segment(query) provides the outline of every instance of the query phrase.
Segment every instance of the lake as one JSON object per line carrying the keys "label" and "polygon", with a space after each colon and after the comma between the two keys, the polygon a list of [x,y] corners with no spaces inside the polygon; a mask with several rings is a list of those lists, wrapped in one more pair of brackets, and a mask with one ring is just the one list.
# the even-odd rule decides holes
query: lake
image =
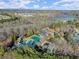
{"label": "lake", "polygon": [[70,15],[63,15],[65,16],[61,16],[51,17],[47,19],[49,20],[60,21],[64,21],[65,20],[66,21],[71,20],[75,20],[76,18],[76,16]]}

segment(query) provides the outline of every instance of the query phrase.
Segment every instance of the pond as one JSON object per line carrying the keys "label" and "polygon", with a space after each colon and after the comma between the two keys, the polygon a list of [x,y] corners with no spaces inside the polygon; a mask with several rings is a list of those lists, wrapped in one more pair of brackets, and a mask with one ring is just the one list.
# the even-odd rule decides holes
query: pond
{"label": "pond", "polygon": [[48,18],[48,20],[52,20],[57,21],[55,20],[59,21],[62,21],[67,20],[65,21],[71,20],[75,20],[76,18],[76,16],[70,15],[63,15],[65,16],[60,16],[52,17]]}

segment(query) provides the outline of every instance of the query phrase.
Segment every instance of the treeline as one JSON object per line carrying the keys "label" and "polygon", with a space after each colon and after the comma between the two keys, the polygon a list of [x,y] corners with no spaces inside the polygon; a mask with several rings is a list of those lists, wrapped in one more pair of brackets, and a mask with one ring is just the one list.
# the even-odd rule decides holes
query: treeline
{"label": "treeline", "polygon": [[48,26],[51,28],[60,28],[66,26],[64,25],[76,26],[74,27],[79,28],[79,20],[75,20],[71,21],[70,20],[65,22],[61,21],[57,21],[51,22],[53,23]]}

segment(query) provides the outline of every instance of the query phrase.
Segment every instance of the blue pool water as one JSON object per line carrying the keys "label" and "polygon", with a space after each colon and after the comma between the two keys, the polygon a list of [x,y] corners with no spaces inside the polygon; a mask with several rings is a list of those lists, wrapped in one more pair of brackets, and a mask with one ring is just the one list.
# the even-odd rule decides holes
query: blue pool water
{"label": "blue pool water", "polygon": [[40,42],[41,40],[41,38],[37,36],[33,35],[35,36],[32,36],[30,40],[25,41],[21,41],[20,43],[25,46],[28,46],[33,48],[34,47],[33,43]]}
{"label": "blue pool water", "polygon": [[20,42],[22,45],[32,47],[32,45],[33,41],[31,40],[27,41],[24,41]]}
{"label": "blue pool water", "polygon": [[76,16],[70,15],[65,15],[63,16],[62,16],[50,17],[49,20],[60,20],[65,21],[63,20],[69,21],[67,20],[72,20],[76,19]]}
{"label": "blue pool water", "polygon": [[77,32],[76,34],[75,32],[74,41],[74,42],[79,43],[79,32]]}
{"label": "blue pool water", "polygon": [[34,42],[40,42],[41,40],[41,38],[37,36],[33,36],[30,38],[32,38]]}

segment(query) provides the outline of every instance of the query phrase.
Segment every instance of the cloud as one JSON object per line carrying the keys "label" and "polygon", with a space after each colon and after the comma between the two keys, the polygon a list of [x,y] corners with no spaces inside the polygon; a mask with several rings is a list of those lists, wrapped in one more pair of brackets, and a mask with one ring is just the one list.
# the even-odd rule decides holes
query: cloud
{"label": "cloud", "polygon": [[8,9],[12,8],[10,9],[22,8],[29,8],[25,5],[32,3],[34,3],[34,1],[30,0],[7,0],[8,2],[3,1],[5,0],[0,0],[0,9],[3,9],[10,8]]}
{"label": "cloud", "polygon": [[[44,9],[49,8],[45,6],[41,6],[37,4],[33,4],[36,3],[41,1],[39,0],[37,0],[37,2],[34,0],[14,0],[10,1],[12,0],[7,0],[7,4],[5,1],[1,0],[0,1],[0,9],[16,9],[20,8],[29,9],[35,9],[33,8],[38,9],[36,8],[40,9]],[[44,1],[42,3],[46,4],[48,2]],[[26,6],[29,5],[32,4],[34,5],[30,6]]]}
{"label": "cloud", "polygon": [[52,4],[55,6],[59,6],[61,8],[68,10],[79,10],[79,0],[62,0],[58,1]]}
{"label": "cloud", "polygon": [[[22,7],[23,9],[45,9],[46,10],[46,9],[49,9],[49,10],[52,9],[52,10],[60,10],[60,9],[63,10],[64,9],[64,10],[68,10],[68,9],[77,9],[78,10],[79,9],[79,0],[59,0],[56,2],[54,0],[48,0],[48,1],[47,0],[0,0],[0,9],[21,9]],[[52,1],[52,2],[49,1]],[[49,2],[50,2],[50,3]],[[53,3],[52,3],[53,2]]]}
{"label": "cloud", "polygon": [[37,2],[40,2],[40,0],[37,0]]}
{"label": "cloud", "polygon": [[47,2],[45,1],[42,3],[47,4]]}
{"label": "cloud", "polygon": [[1,9],[6,6],[4,5],[5,3],[4,2],[0,2],[0,9]]}
{"label": "cloud", "polygon": [[54,5],[57,5],[61,3],[70,2],[79,2],[79,0],[62,0],[55,2]]}
{"label": "cloud", "polygon": [[38,5],[33,5],[32,9],[33,8],[40,8],[40,6]]}
{"label": "cloud", "polygon": [[64,4],[60,6],[62,6],[68,9],[79,10],[79,3],[75,3],[77,2],[70,4]]}
{"label": "cloud", "polygon": [[43,6],[40,8],[44,9],[48,9],[50,7],[46,6]]}

